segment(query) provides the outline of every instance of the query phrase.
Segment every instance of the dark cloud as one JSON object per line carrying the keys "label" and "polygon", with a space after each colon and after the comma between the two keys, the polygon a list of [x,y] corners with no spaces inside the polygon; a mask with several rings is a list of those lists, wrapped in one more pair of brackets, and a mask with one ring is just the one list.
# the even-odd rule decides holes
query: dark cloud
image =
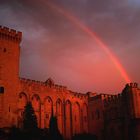
{"label": "dark cloud", "polygon": [[[54,78],[56,82],[68,85],[70,87],[75,90],[85,91],[94,89],[98,91],[104,91],[111,92],[110,89],[114,89],[114,91],[119,91],[122,87],[124,83],[114,66],[101,48],[99,48],[95,41],[82,31],[70,21],[58,12],[47,5],[47,2],[51,2],[60,7],[68,11],[79,19],[93,31],[97,33],[100,37],[118,57],[133,80],[140,83],[140,76],[138,75],[140,68],[139,62],[138,61],[140,49],[140,42],[139,38],[140,34],[139,29],[140,31],[140,3],[136,0],[132,2],[132,0],[61,0],[1,0],[0,9],[0,24],[23,31],[23,40],[21,50],[21,76],[39,80],[45,80],[50,76]],[[107,79],[111,74],[114,79]],[[116,87],[117,82],[121,83]]]}

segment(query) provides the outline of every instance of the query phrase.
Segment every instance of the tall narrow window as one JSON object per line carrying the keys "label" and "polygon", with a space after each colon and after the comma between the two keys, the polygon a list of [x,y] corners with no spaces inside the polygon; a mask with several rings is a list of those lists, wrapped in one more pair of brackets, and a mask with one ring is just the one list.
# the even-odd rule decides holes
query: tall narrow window
{"label": "tall narrow window", "polygon": [[0,87],[0,94],[3,94],[4,92],[4,87]]}

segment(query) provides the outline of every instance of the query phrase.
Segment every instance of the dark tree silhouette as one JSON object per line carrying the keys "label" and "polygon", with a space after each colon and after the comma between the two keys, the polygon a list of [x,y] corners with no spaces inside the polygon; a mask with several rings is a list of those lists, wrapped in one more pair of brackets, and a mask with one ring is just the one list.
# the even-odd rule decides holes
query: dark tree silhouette
{"label": "dark tree silhouette", "polygon": [[[57,120],[56,116],[52,115],[54,114],[52,113],[50,120],[49,127],[50,139],[53,140],[63,140],[62,134],[61,136],[59,129],[58,128]],[[53,110],[51,111],[53,112]]]}
{"label": "dark tree silhouette", "polygon": [[23,115],[23,130],[29,132],[34,132],[38,129],[37,122],[37,117],[36,116],[33,108],[31,102],[27,102],[26,107],[25,105],[25,109]]}
{"label": "dark tree silhouette", "polygon": [[16,128],[16,126],[12,126],[10,129],[10,132],[8,136],[8,140],[20,140],[18,139],[23,140],[21,138],[21,134],[22,134],[19,128]]}

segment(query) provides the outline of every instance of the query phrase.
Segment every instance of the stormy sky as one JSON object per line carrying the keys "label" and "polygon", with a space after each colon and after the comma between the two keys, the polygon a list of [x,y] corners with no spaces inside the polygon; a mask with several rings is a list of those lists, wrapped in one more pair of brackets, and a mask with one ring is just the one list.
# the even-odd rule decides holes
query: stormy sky
{"label": "stormy sky", "polygon": [[140,83],[140,61],[139,63],[140,55],[140,0],[0,0],[0,25],[9,27],[23,32],[23,37],[21,45],[20,68],[20,77],[43,81],[47,80],[50,77],[58,84],[66,85],[69,89],[80,92],[85,92],[89,91],[107,93],[116,93],[120,92],[126,83],[110,59],[103,50],[96,42],[94,39],[89,36],[79,28],[75,24],[62,14],[48,5],[49,2],[62,9],[79,19],[81,23],[88,27],[91,31],[95,32],[98,36],[108,47],[118,59],[128,74],[132,81]]}

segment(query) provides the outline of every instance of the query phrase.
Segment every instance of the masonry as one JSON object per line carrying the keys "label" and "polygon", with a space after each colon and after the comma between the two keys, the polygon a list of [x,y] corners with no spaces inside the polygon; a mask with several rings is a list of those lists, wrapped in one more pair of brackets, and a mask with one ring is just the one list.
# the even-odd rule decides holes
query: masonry
{"label": "masonry", "polygon": [[71,91],[67,87],[60,85],[55,84],[55,82],[50,78],[43,82],[27,79],[19,77],[19,67],[20,49],[20,45],[22,38],[22,33],[9,28],[0,26],[0,128],[9,127],[15,125],[18,127],[22,127],[22,119],[24,107],[28,101],[31,101],[37,117],[38,123],[38,127],[43,128],[49,128],[49,122],[52,112],[57,118],[58,125],[60,133],[64,136],[65,139],[70,139],[74,134],[89,133],[94,134],[98,136],[99,140],[105,139],[108,140],[130,140],[128,139],[139,140],[140,138],[140,90],[138,87],[137,83],[133,83],[127,84],[120,94],[116,95],[91,93],[89,92],[84,94]]}

